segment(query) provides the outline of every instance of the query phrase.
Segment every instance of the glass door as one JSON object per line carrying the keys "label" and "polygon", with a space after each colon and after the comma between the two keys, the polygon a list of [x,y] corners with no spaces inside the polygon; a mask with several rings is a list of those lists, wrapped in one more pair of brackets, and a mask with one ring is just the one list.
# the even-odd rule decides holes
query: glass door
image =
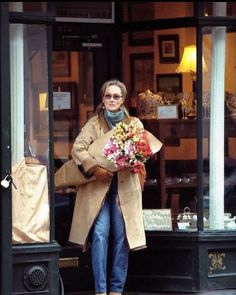
{"label": "glass door", "polygon": [[0,167],[1,171],[1,182],[0,205],[0,233],[1,231],[0,240],[0,294],[11,294],[12,284],[12,255],[11,246],[12,242],[11,209],[11,187],[9,184],[9,175],[8,173],[11,169],[11,161],[10,124],[10,102],[9,95],[10,97],[9,86],[9,55],[8,57],[9,49],[8,45],[9,35],[8,12],[7,2],[5,2],[0,4],[0,27],[1,31],[0,38],[0,48],[1,52],[0,57],[1,70],[0,79],[1,83],[0,87],[1,91],[0,104],[0,122],[1,126],[0,131],[0,139],[1,143],[0,147],[1,151]]}
{"label": "glass door", "polygon": [[[55,172],[68,160],[71,158],[71,149],[74,141],[81,128],[94,111],[94,85],[93,81],[94,73],[94,53],[90,51],[53,51],[52,65],[53,85],[54,133],[54,154]],[[73,209],[76,192],[75,188],[71,187],[62,189],[55,188],[55,218],[56,240],[62,245],[68,245],[68,240]]]}

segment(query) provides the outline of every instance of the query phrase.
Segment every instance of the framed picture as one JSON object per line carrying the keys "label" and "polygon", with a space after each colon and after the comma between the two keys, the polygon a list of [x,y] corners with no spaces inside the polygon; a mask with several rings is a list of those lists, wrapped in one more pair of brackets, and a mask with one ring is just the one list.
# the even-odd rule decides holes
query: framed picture
{"label": "framed picture", "polygon": [[[129,22],[138,21],[150,20],[154,18],[154,3],[152,2],[131,2],[131,1],[127,3],[128,7],[128,20]],[[153,30],[149,30],[151,31],[143,31],[129,32],[129,45],[132,46],[153,45],[154,43],[153,34]]]}
{"label": "framed picture", "polygon": [[143,92],[148,89],[153,91],[153,86],[154,66],[153,53],[149,52],[151,53],[143,53],[131,54],[130,57],[130,67],[131,95],[135,97],[140,93]]}
{"label": "framed picture", "polygon": [[160,63],[178,63],[179,61],[179,38],[178,34],[173,34],[175,35],[158,35],[158,41],[159,51]]}
{"label": "framed picture", "polygon": [[54,51],[52,55],[52,71],[53,77],[69,77],[70,75],[70,52],[62,51]]}
{"label": "framed picture", "polygon": [[162,92],[175,93],[182,92],[182,74],[157,74],[156,77],[156,86],[157,92]]}
{"label": "framed picture", "polygon": [[157,108],[157,119],[178,119],[179,115],[178,114],[178,105],[158,105]]}

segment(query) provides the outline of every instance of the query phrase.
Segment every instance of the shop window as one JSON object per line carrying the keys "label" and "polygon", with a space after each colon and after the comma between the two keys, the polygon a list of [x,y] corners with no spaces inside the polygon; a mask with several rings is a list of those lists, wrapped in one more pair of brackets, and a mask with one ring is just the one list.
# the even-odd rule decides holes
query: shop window
{"label": "shop window", "polygon": [[[202,182],[203,196],[203,224],[205,230],[235,230],[236,209],[234,205],[236,196],[235,191],[235,140],[236,134],[235,119],[236,107],[235,92],[235,59],[233,54],[235,45],[235,27],[217,27],[211,28],[205,27],[203,31],[202,76],[202,91],[200,95],[202,100],[202,138],[197,138],[197,109],[200,99],[196,96],[197,64],[196,32],[194,28],[184,28],[152,31],[154,44],[140,44],[134,47],[129,41],[129,33],[123,34],[123,67],[124,79],[131,94],[129,105],[130,111],[141,119],[145,127],[163,142],[162,150],[146,162],[147,178],[143,198],[144,209],[171,209],[173,230],[182,231],[197,231],[197,210],[199,203],[197,192],[197,184]],[[201,141],[201,150],[203,165],[203,175],[197,175],[199,148],[198,141]],[[216,8],[222,15],[226,15],[229,6],[220,7],[220,3]],[[152,62],[152,70],[142,70],[150,64],[149,58]],[[132,69],[140,63],[139,68]],[[147,72],[151,75],[148,79]],[[142,84],[144,89],[139,89]]]}
{"label": "shop window", "polygon": [[49,242],[50,237],[49,186],[49,114],[47,54],[47,46],[46,37],[47,33],[46,26],[42,25],[34,25],[10,24],[10,63],[11,85],[11,130],[12,152],[12,174],[14,185],[12,188],[12,201],[13,243],[24,243]]}

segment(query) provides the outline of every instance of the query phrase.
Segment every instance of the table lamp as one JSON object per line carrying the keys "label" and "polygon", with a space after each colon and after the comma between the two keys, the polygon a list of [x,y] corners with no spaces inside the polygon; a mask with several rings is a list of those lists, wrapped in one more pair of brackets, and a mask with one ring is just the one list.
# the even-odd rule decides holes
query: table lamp
{"label": "table lamp", "polygon": [[[196,45],[191,45],[184,47],[184,50],[182,58],[180,63],[177,69],[176,70],[177,73],[190,73],[193,83],[193,92],[195,92],[196,71]],[[207,67],[203,56],[202,58],[202,68],[203,72],[206,72],[207,71]]]}

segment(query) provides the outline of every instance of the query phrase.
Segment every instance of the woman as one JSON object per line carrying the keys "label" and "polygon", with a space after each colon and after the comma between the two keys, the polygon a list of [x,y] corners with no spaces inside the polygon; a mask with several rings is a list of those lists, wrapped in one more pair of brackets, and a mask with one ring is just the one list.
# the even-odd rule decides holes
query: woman
{"label": "woman", "polygon": [[[107,290],[112,294],[120,294],[123,290],[127,274],[128,262],[128,254],[129,250],[141,249],[146,247],[146,243],[142,215],[142,187],[144,179],[130,169],[126,168],[114,173],[111,172],[99,166],[94,158],[92,158],[88,152],[89,145],[102,136],[116,125],[116,123],[123,121],[128,124],[133,120],[140,126],[142,126],[141,122],[138,118],[130,117],[126,109],[123,104],[127,94],[126,86],[118,80],[111,80],[104,83],[101,89],[101,94],[102,102],[98,107],[93,117],[88,120],[77,137],[72,148],[72,156],[76,163],[83,172],[86,177],[95,176],[96,180],[85,184],[79,187],[75,205],[70,236],[70,241],[82,245],[85,250],[91,240],[91,249],[92,265],[95,283],[95,288],[96,294],[106,294]],[[106,266],[110,231],[112,235],[112,260],[111,271],[108,284],[106,283],[107,273]]]}

